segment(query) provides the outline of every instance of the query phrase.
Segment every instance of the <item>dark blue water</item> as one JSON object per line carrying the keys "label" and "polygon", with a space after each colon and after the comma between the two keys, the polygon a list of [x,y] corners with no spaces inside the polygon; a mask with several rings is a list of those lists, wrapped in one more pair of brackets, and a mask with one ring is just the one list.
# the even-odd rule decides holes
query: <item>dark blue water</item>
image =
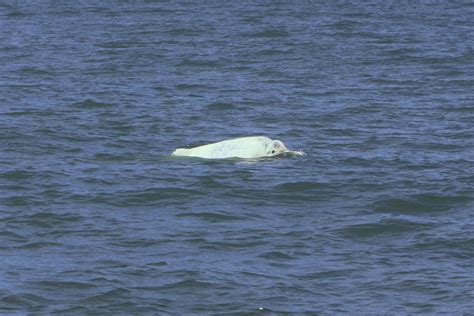
{"label": "dark blue water", "polygon": [[[295,2],[97,1],[1,1],[0,6],[0,312],[7,314],[244,314],[248,313],[329,314],[471,314],[474,309],[474,88],[474,5],[468,1],[336,2],[299,1]],[[182,159],[168,156],[176,148],[250,135],[263,135],[282,140],[290,149],[306,151],[305,157],[284,157],[258,161]]]}

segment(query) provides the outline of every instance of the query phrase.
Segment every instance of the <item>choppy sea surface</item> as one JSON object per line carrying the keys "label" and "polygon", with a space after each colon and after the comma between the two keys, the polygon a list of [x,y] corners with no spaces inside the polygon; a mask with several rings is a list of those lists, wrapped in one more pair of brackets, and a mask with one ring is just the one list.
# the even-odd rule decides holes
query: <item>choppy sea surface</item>
{"label": "choppy sea surface", "polygon": [[[43,1],[0,0],[0,313],[9,314],[282,314],[469,314],[474,312],[474,7],[471,1],[408,1],[366,2],[336,1]],[[169,157],[173,149],[250,135],[264,135],[281,140],[291,149],[305,151],[307,156],[264,159],[259,161],[194,159]]]}

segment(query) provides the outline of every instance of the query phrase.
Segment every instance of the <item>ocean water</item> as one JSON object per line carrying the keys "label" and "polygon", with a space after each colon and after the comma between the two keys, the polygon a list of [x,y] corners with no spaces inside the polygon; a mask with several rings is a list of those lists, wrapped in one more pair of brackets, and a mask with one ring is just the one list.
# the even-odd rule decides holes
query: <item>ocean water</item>
{"label": "ocean water", "polygon": [[[471,1],[394,1],[380,2],[332,1],[114,1],[0,0],[0,312],[6,314],[108,315],[127,314],[469,314],[474,312],[474,7]],[[305,151],[307,156],[264,159],[257,161],[188,159],[169,156],[174,149],[249,135],[264,135],[281,140],[291,149]]]}

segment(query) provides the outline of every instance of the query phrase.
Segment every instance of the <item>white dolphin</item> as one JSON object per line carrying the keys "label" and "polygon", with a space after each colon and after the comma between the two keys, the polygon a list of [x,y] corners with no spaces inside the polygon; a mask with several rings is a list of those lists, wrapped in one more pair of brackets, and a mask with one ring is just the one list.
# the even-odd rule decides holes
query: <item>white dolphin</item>
{"label": "white dolphin", "polygon": [[280,140],[273,140],[264,136],[250,136],[222,141],[192,148],[177,148],[171,155],[179,156],[197,157],[211,159],[238,158],[244,158],[248,159],[255,158],[270,157],[286,153],[291,153],[299,155],[303,154],[302,152],[290,151]]}

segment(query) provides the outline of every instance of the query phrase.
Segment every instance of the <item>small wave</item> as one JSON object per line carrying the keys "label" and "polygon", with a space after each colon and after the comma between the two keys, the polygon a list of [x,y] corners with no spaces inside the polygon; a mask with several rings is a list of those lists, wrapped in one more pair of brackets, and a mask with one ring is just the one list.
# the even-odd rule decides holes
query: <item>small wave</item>
{"label": "small wave", "polygon": [[56,247],[60,247],[64,246],[63,244],[54,242],[32,242],[21,246],[17,247],[19,249],[30,250],[34,250],[43,248]]}
{"label": "small wave", "polygon": [[33,17],[35,14],[31,12],[29,12],[16,10],[6,15],[9,17],[21,18],[26,17]]}
{"label": "small wave", "polygon": [[125,299],[131,292],[130,290],[123,288],[119,288],[103,292],[86,298],[81,300],[81,303],[94,304],[103,304],[104,302],[111,301],[116,302]]}
{"label": "small wave", "polygon": [[130,156],[126,155],[118,155],[106,153],[98,153],[93,156],[94,160],[101,161],[109,162],[126,161],[130,159]]}
{"label": "small wave", "polygon": [[186,59],[184,60],[183,60],[176,66],[181,67],[186,67],[205,68],[213,68],[218,66],[218,62],[213,60],[192,60]]}
{"label": "small wave", "polygon": [[227,183],[226,182],[227,179],[220,179],[216,177],[210,176],[206,175],[208,176],[201,176],[197,177],[198,181],[194,182],[194,185],[215,189],[220,189],[220,190],[228,188],[232,188],[233,186]]}
{"label": "small wave", "polygon": [[19,196],[12,196],[4,198],[1,198],[0,201],[4,203],[5,205],[13,207],[19,207],[35,205],[44,204],[44,201],[40,201],[40,200],[37,196],[29,195],[23,195]]}
{"label": "small wave", "polygon": [[[7,311],[9,307],[14,308],[18,308],[22,307],[26,308],[37,307],[38,305],[51,303],[52,301],[41,296],[25,293],[19,294],[9,294],[5,295],[0,298],[0,302],[2,306],[1,311]],[[17,309],[13,310],[12,308],[12,314],[17,314],[18,310]]]}
{"label": "small wave", "polygon": [[352,225],[344,228],[339,231],[347,238],[361,238],[374,237],[384,235],[394,235],[401,234],[412,231],[414,232],[418,232],[421,230],[430,228],[434,225],[429,224],[412,222],[404,220],[389,219],[374,223],[368,223]]}
{"label": "small wave", "polygon": [[112,245],[121,247],[126,248],[134,249],[143,248],[147,248],[161,245],[165,243],[167,243],[167,241],[161,240],[153,240],[147,239],[141,238],[143,239],[138,239],[122,241],[112,243]]}
{"label": "small wave", "polygon": [[271,252],[266,252],[262,254],[258,255],[258,257],[271,260],[284,260],[284,261],[288,260],[295,259],[295,258],[285,253],[278,251],[269,251]]}
{"label": "small wave", "polygon": [[321,189],[326,187],[326,184],[318,183],[319,182],[304,181],[301,181],[297,182],[288,182],[284,183],[274,186],[274,189],[280,192],[301,192],[305,191]]}
{"label": "small wave", "polygon": [[464,196],[448,196],[433,194],[420,194],[407,197],[399,198],[386,198],[376,202],[373,205],[375,212],[409,214],[445,212],[469,202],[471,198]]}
{"label": "small wave", "polygon": [[53,290],[63,289],[89,289],[97,287],[93,284],[81,282],[75,281],[53,281],[43,280],[45,281],[40,281],[34,282],[34,285],[41,288]]}
{"label": "small wave", "polygon": [[[432,240],[419,242],[414,245],[414,248],[421,249],[426,250],[424,249],[435,250],[450,250],[452,253],[454,250],[461,251],[463,253],[458,253],[457,256],[466,259],[471,259],[472,257],[470,250],[474,249],[474,238],[470,237],[469,235],[464,238],[454,238],[450,239],[446,238],[437,238]],[[451,255],[455,255],[454,253]]]}
{"label": "small wave", "polygon": [[98,196],[94,198],[94,202],[101,202],[121,206],[134,206],[138,205],[145,206],[149,206],[163,203],[166,201],[173,203],[181,203],[197,196],[202,196],[202,193],[198,191],[188,189],[167,187],[168,188],[151,188],[143,190],[123,192],[111,195],[111,194],[104,196]]}
{"label": "small wave", "polygon": [[248,232],[253,235],[242,240],[230,241],[214,242],[210,242],[199,238],[197,244],[199,244],[201,249],[209,251],[209,250],[222,252],[229,251],[243,250],[247,251],[251,249],[263,246],[270,243],[264,240],[263,241],[262,237],[261,232]]}
{"label": "small wave", "polygon": [[456,112],[461,113],[470,114],[474,113],[474,105],[463,105],[459,106],[443,106],[442,109],[443,111],[448,112]]}
{"label": "small wave", "polygon": [[234,221],[242,220],[246,219],[238,216],[228,215],[223,213],[209,212],[199,212],[197,213],[182,213],[177,215],[177,217],[182,217],[195,218],[211,222],[219,222]]}
{"label": "small wave", "polygon": [[[273,48],[271,49],[263,49],[256,52],[255,55],[260,56],[265,56],[263,57],[270,56],[282,56],[291,54],[291,51],[289,50],[277,49]],[[278,72],[278,73],[283,75],[283,73],[282,72]]]}
{"label": "small wave", "polygon": [[0,178],[2,178],[8,180],[21,180],[28,179],[32,178],[35,174],[35,173],[22,170],[14,170],[16,171],[11,171],[2,173],[0,174]]}
{"label": "small wave", "polygon": [[42,69],[34,67],[24,67],[20,69],[21,72],[27,75],[52,75],[53,73],[49,71]]}
{"label": "small wave", "polygon": [[45,212],[41,212],[35,214],[22,216],[18,216],[18,215],[1,219],[0,222],[3,222],[12,224],[16,224],[20,223],[38,227],[46,228],[50,228],[59,225],[75,223],[82,221],[83,218],[74,214],[57,214]]}
{"label": "small wave", "polygon": [[183,91],[189,90],[193,91],[198,90],[208,89],[209,87],[209,86],[201,84],[189,84],[181,83],[183,84],[178,84],[174,87],[179,90],[185,90]]}
{"label": "small wave", "polygon": [[[5,231],[0,231],[0,237],[5,238],[2,240],[4,240],[8,239],[9,241],[18,242],[25,242],[29,239],[25,236],[21,235],[14,232],[7,231],[3,230]],[[1,219],[0,221],[1,223]]]}
{"label": "small wave", "polygon": [[230,103],[220,102],[216,102],[208,105],[207,108],[211,110],[228,110],[235,109],[236,107],[236,106]]}
{"label": "small wave", "polygon": [[163,261],[156,261],[158,262],[147,263],[146,266],[157,267],[161,267],[170,265],[167,263],[169,262]]}
{"label": "small wave", "polygon": [[159,289],[164,290],[183,290],[187,292],[193,289],[200,290],[213,288],[214,285],[212,283],[200,281],[192,279],[187,279],[189,280],[185,280],[166,284],[159,287]]}
{"label": "small wave", "polygon": [[176,36],[196,36],[200,34],[200,33],[198,30],[190,28],[174,28],[176,29],[172,29],[167,32],[169,35]]}
{"label": "small wave", "polygon": [[249,37],[266,38],[275,38],[288,37],[289,35],[289,33],[287,31],[275,29],[266,29],[268,30],[261,31],[259,32],[249,33],[245,34]]}
{"label": "small wave", "polygon": [[88,109],[93,109],[108,108],[113,106],[112,104],[104,103],[95,101],[90,99],[83,100],[85,101],[74,103],[73,105],[74,107]]}
{"label": "small wave", "polygon": [[[27,109],[23,110],[14,110],[0,113],[0,114],[13,117],[34,116],[46,116],[51,114],[51,112],[49,111],[41,111],[30,109]],[[12,87],[28,88],[39,87],[39,85],[9,85]]]}
{"label": "small wave", "polygon": [[119,41],[113,41],[100,44],[98,47],[106,49],[125,49],[138,44],[138,42],[130,41],[123,41],[117,40]]}
{"label": "small wave", "polygon": [[333,279],[341,279],[350,277],[350,276],[354,271],[354,269],[335,269],[333,270],[328,270],[313,272],[311,272],[303,274],[296,275],[295,277],[300,280],[305,280],[326,279],[330,278]]}

